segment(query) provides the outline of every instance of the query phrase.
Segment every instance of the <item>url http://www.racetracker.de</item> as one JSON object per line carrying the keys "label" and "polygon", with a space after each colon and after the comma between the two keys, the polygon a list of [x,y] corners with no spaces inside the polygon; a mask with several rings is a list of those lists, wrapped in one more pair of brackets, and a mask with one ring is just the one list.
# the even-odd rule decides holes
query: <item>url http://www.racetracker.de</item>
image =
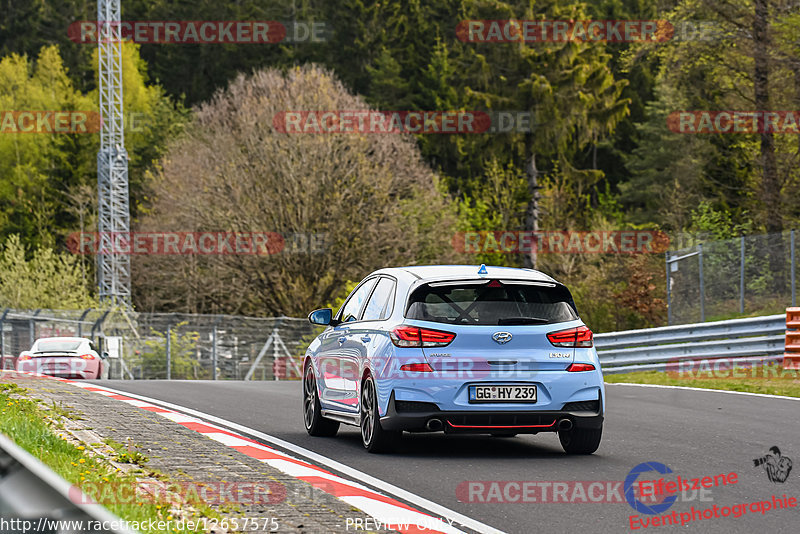
{"label": "url http://www.racetracker.de", "polygon": [[200,530],[207,531],[218,529],[237,531],[241,530],[250,531],[275,532],[279,527],[278,518],[224,518],[220,520],[213,518],[200,518],[188,520],[180,519],[149,519],[140,521],[114,520],[67,520],[42,517],[35,519],[11,518],[0,518],[0,532],[25,534],[33,532],[40,532],[44,533],[59,532],[144,531],[172,532],[185,530],[192,531]]}

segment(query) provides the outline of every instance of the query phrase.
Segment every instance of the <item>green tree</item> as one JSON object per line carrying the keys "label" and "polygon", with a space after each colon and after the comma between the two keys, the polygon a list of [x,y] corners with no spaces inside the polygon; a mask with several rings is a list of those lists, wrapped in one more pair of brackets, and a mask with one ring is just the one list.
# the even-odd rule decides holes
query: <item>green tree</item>
{"label": "green tree", "polygon": [[97,303],[90,290],[90,284],[85,272],[81,267],[76,257],[65,253],[56,253],[50,248],[37,247],[28,255],[18,235],[11,235],[0,246],[0,306],[21,309],[36,309],[40,308],[59,309],[74,309],[96,307]]}
{"label": "green tree", "polygon": [[[800,63],[800,49],[791,45],[799,21],[793,13],[800,4],[761,0],[722,4],[708,0],[682,0],[666,16],[676,27],[705,20],[704,30],[693,39],[677,39],[669,43],[641,46],[635,57],[653,54],[659,57],[658,83],[665,88],[662,93],[672,95],[670,103],[682,106],[670,109],[764,111],[795,109],[800,101],[800,79],[797,75],[797,67]],[[693,187],[705,198],[714,201],[718,209],[727,209],[735,218],[752,218],[755,226],[769,232],[781,231],[786,219],[797,212],[793,192],[798,182],[797,161],[800,148],[794,135],[765,134],[706,135],[706,141],[675,143],[687,148],[684,158],[701,162],[702,166]],[[663,149],[656,143],[643,143],[631,163],[642,167],[655,157],[651,153]],[[688,211],[698,203],[686,206],[680,219],[687,220]]]}
{"label": "green tree", "polygon": [[141,220],[140,230],[280,232],[286,235],[324,234],[324,250],[292,251],[290,246],[277,254],[140,257],[134,265],[134,287],[139,310],[164,309],[187,312],[303,315],[334,297],[346,279],[360,279],[372,270],[389,265],[442,261],[454,256],[452,243],[454,212],[448,199],[437,188],[437,177],[423,162],[413,140],[399,135],[324,134],[282,133],[272,122],[285,110],[369,110],[362,99],[350,93],[331,73],[314,65],[283,72],[273,69],[240,76],[231,86],[197,111],[196,118],[183,137],[172,142],[152,182],[154,210]]}
{"label": "green tree", "polygon": [[[95,219],[96,193],[96,158],[100,136],[95,132],[79,134],[31,133],[3,133],[0,137],[0,237],[18,233],[25,244],[61,247],[69,233],[93,227]],[[187,111],[179,104],[174,104],[158,85],[148,84],[146,66],[139,56],[139,47],[125,43],[123,50],[124,109],[126,118],[126,143],[130,156],[130,176],[133,216],[137,216],[142,200],[144,170],[160,155],[166,140],[180,131],[187,118]],[[97,90],[85,94],[75,87],[56,46],[45,46],[34,60],[15,53],[0,59],[0,109],[14,111],[99,111]],[[96,51],[91,64],[82,65],[88,71],[97,70]]]}
{"label": "green tree", "polygon": [[[91,136],[87,134],[72,135],[41,133],[3,133],[0,137],[0,235],[19,234],[26,243],[53,247],[57,231],[53,224],[63,213],[63,199],[58,195],[78,183],[85,169],[83,164],[92,148]],[[0,60],[0,109],[12,111],[39,110],[95,111],[97,107],[91,100],[74,88],[56,48],[52,46],[43,48],[34,62],[30,62],[27,57],[13,54]]]}

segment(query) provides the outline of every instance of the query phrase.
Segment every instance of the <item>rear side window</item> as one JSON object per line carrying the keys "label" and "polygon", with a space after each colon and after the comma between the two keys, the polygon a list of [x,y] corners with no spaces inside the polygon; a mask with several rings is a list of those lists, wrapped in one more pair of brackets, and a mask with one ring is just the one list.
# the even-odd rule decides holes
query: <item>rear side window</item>
{"label": "rear side window", "polygon": [[467,283],[425,285],[416,290],[410,297],[406,313],[406,318],[453,324],[474,325],[514,325],[558,323],[573,320],[578,318],[572,297],[567,289],[560,285],[550,286],[519,283],[501,283],[497,280],[479,284]]}
{"label": "rear side window", "polygon": [[368,302],[363,315],[363,320],[368,321],[385,319],[391,315],[394,297],[394,293],[395,281],[389,278],[383,276],[378,282]]}

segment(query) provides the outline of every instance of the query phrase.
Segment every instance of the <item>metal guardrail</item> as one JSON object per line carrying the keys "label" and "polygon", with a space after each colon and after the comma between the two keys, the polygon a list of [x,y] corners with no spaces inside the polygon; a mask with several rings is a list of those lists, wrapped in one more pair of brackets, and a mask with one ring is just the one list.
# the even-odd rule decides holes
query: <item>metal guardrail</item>
{"label": "metal guardrail", "polygon": [[[9,525],[2,528],[2,533],[50,532],[60,534],[68,534],[85,531],[75,528],[75,524],[102,526],[99,530],[92,527],[91,532],[98,532],[120,534],[135,534],[134,531],[122,528],[123,521],[98,504],[91,503],[76,487],[71,485],[37,459],[22,449],[4,435],[0,433],[0,525],[4,521]],[[81,499],[76,499],[76,495],[81,495]]]}
{"label": "metal guardrail", "polygon": [[664,370],[668,363],[686,360],[710,360],[724,358],[740,362],[775,360],[782,359],[784,350],[786,319],[784,314],[760,317],[636,330],[596,334],[594,340],[604,374],[644,370]]}

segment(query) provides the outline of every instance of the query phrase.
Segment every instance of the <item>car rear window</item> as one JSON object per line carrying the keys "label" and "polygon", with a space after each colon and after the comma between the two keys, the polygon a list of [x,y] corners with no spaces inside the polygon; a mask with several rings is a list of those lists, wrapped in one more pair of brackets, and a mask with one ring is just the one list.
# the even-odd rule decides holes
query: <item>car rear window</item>
{"label": "car rear window", "polygon": [[40,341],[36,350],[38,352],[53,352],[76,351],[79,347],[81,343],[80,341],[63,341],[61,340],[57,341]]}
{"label": "car rear window", "polygon": [[508,325],[545,324],[569,321],[578,318],[572,297],[564,286],[554,284],[536,285],[525,283],[503,283],[497,280],[474,283],[436,283],[425,285],[414,291],[410,297],[405,318],[452,324],[475,325]]}

